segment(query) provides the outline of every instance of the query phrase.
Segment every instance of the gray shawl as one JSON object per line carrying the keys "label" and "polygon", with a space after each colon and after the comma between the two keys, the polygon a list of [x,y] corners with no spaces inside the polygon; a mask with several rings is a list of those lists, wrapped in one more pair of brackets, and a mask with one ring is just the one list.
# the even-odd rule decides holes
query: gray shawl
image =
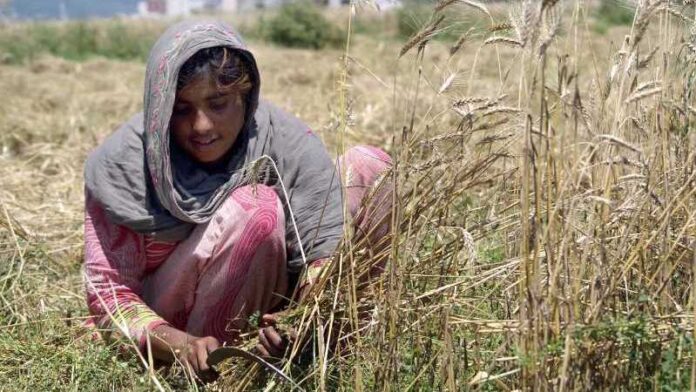
{"label": "gray shawl", "polygon": [[[146,72],[144,110],[122,125],[88,156],[85,169],[86,190],[104,209],[111,222],[163,241],[177,241],[185,239],[195,225],[206,223],[233,189],[251,182],[264,183],[274,187],[285,206],[289,271],[298,272],[303,266],[301,245],[308,261],[331,256],[343,233],[342,195],[338,174],[322,143],[301,121],[259,98],[260,78],[254,57],[231,27],[219,22],[186,21],[172,26],[162,35],[151,51]],[[237,50],[251,66],[254,85],[248,98],[245,124],[233,147],[225,171],[208,172],[189,159],[170,141],[169,126],[176,90],[178,72],[186,60],[203,48],[226,46]],[[287,192],[287,201],[281,188],[281,179]],[[291,212],[297,225],[295,233]]]}

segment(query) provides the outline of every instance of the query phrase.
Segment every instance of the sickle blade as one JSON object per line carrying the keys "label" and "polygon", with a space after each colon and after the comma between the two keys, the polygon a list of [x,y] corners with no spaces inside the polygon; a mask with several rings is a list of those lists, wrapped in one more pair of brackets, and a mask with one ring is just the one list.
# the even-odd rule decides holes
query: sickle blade
{"label": "sickle blade", "polygon": [[248,351],[240,349],[236,347],[228,346],[224,347],[221,347],[211,352],[208,357],[207,364],[212,367],[217,365],[223,361],[230,358],[237,357],[245,359],[259,364],[270,370],[277,375],[283,380],[291,384],[295,388],[301,391],[305,390],[286,375],[279,369],[262,358]]}

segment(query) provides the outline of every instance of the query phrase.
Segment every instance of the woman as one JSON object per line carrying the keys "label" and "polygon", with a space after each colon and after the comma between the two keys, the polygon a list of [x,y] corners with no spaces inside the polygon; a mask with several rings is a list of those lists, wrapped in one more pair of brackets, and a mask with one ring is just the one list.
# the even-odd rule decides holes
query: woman
{"label": "woman", "polygon": [[[252,315],[261,315],[258,351],[263,355],[281,356],[286,343],[274,326],[274,313],[293,292],[296,278],[305,268],[316,269],[328,263],[342,236],[344,219],[340,175],[319,139],[302,122],[259,98],[260,76],[253,56],[230,26],[217,22],[183,22],[168,29],[152,48],[146,72],[144,112],[131,118],[90,154],[86,163],[85,276],[87,300],[93,323],[100,328],[125,334],[160,360],[180,360],[198,373],[206,371],[208,353],[223,344],[234,344],[240,332],[249,328]],[[368,189],[388,167],[391,159],[377,148],[361,147],[348,150],[339,167],[347,171],[346,202],[358,228],[377,239],[387,228],[373,222],[386,221],[389,206],[358,215],[358,209]]]}

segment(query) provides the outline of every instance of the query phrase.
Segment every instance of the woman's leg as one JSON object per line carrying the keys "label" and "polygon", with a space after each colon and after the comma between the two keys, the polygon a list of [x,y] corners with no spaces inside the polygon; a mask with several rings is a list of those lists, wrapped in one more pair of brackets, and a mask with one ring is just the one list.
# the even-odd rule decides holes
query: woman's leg
{"label": "woman's leg", "polygon": [[198,226],[187,239],[180,243],[170,257],[147,279],[144,290],[145,301],[156,312],[174,326],[196,336],[213,336],[222,341],[233,341],[237,336],[239,331],[247,327],[249,317],[256,312],[263,314],[278,304],[287,290],[286,250],[284,236],[285,218],[280,200],[272,188],[262,185],[251,185],[236,189],[207,224]]}
{"label": "woman's leg", "polygon": [[348,150],[339,160],[339,169],[345,181],[345,186],[348,208],[351,215],[356,232],[356,240],[366,239],[370,243],[369,247],[374,251],[382,248],[385,243],[384,237],[389,232],[391,221],[392,200],[393,186],[391,180],[381,181],[381,179],[392,165],[391,157],[385,152],[375,147],[367,146],[357,146]]}

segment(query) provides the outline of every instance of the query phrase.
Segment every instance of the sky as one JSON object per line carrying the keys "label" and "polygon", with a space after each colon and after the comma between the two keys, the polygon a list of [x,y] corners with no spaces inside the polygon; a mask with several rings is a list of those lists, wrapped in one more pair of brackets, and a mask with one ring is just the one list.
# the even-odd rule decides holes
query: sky
{"label": "sky", "polygon": [[93,17],[104,17],[113,16],[117,14],[134,14],[137,10],[137,3],[141,0],[9,0],[9,16],[16,17],[22,19],[53,19],[60,18],[61,14],[61,3],[65,3],[65,11],[69,19],[83,19]]}

